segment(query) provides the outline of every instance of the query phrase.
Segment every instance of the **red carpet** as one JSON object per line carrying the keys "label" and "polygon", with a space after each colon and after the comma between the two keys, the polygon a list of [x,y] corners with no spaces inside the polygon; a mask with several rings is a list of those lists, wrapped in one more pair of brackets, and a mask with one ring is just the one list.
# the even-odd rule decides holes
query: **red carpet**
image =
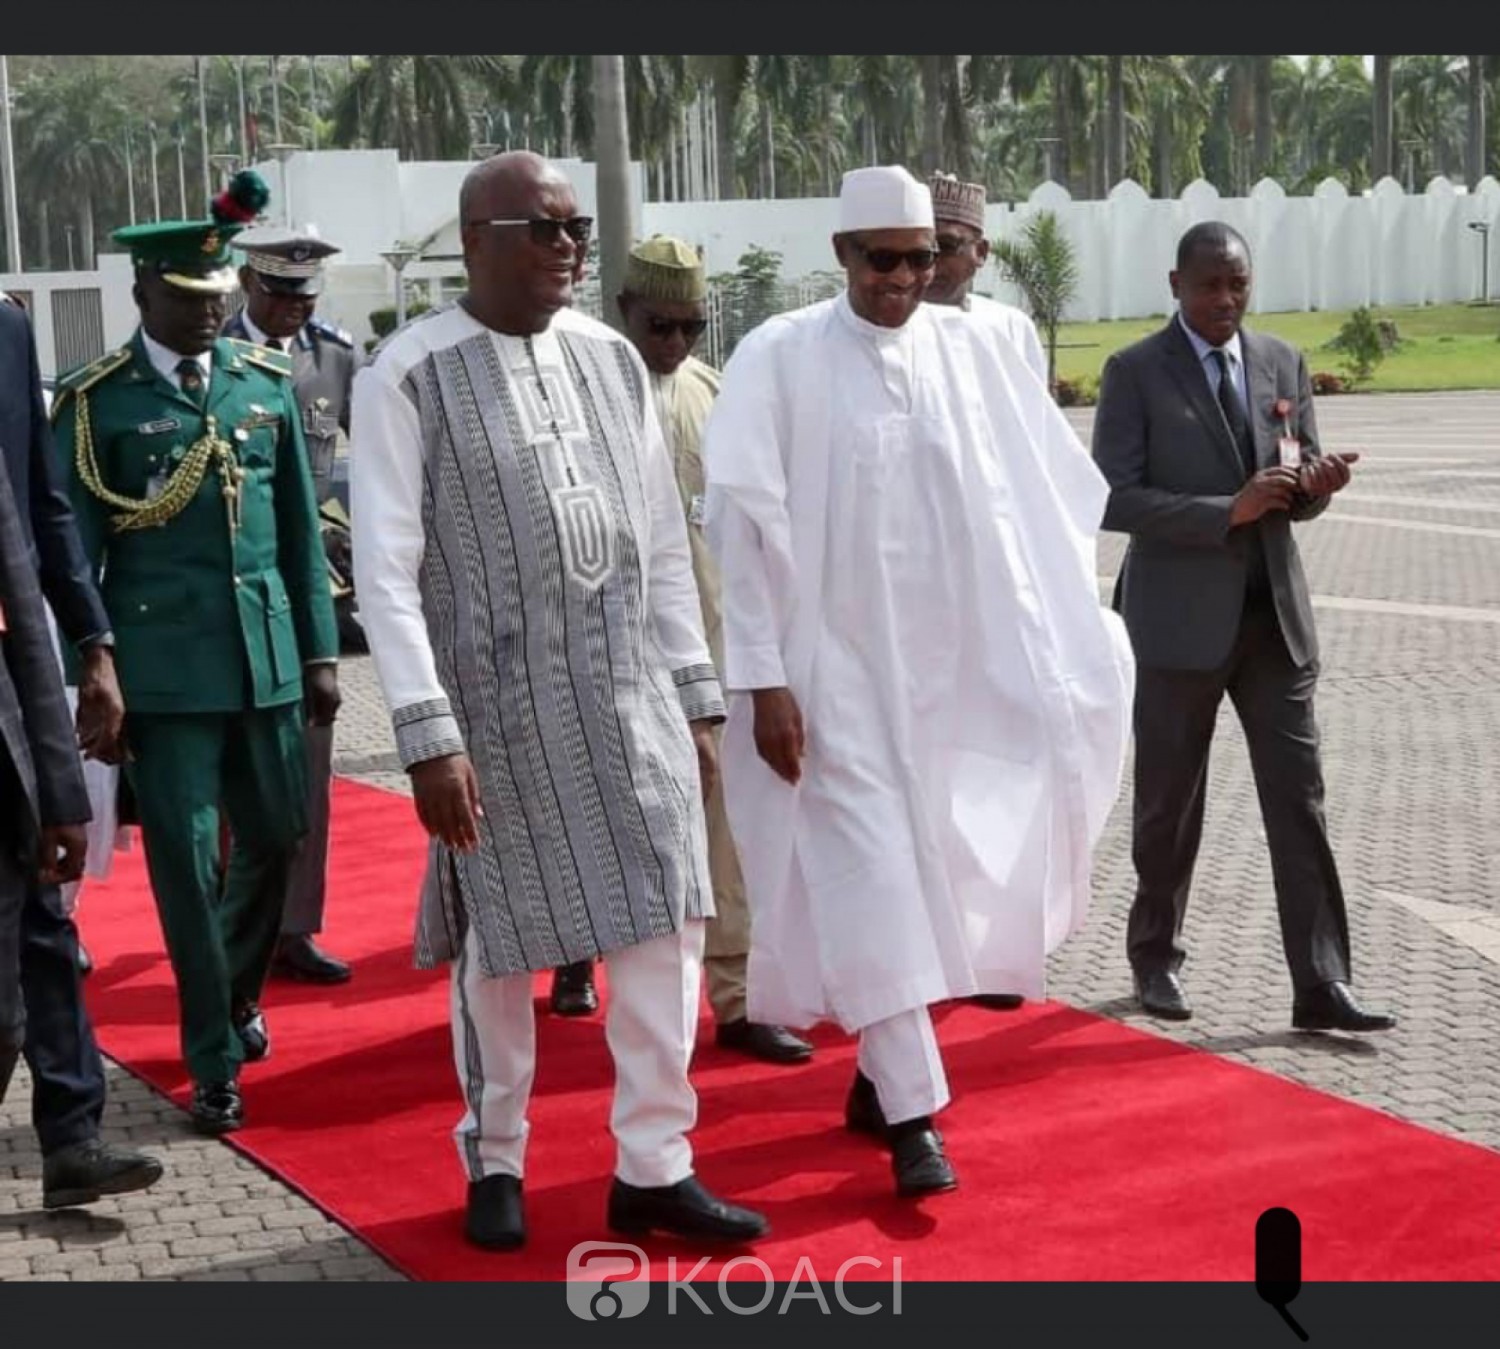
{"label": "red carpet", "polygon": [[[898,1256],[903,1279],[1094,1280],[1251,1280],[1255,1220],[1267,1206],[1288,1205],[1302,1218],[1306,1281],[1500,1279],[1500,1155],[1090,1015],[1048,1003],[1013,1014],[953,1008],[941,1017],[941,1035],[957,1100],[941,1121],[963,1188],[916,1206],[895,1201],[884,1154],[841,1130],[842,1102],[852,1071],[852,1044],[836,1033],[819,1034],[820,1054],[810,1066],[785,1070],[733,1058],[713,1047],[707,1022],[694,1073],[702,1108],[695,1140],[701,1174],[711,1187],[765,1210],[775,1230],[755,1251],[784,1280],[804,1255],[825,1282],[853,1255],[881,1261],[853,1267],[846,1276],[889,1279]],[[449,1134],[460,1112],[449,1052],[445,975],[410,969],[410,931],[424,844],[407,799],[342,781],[334,801],[329,948],[356,961],[355,981],[327,992],[273,983],[266,1000],[275,1045],[271,1060],[247,1068],[243,1081],[250,1124],[235,1144],[305,1193],[411,1275],[424,1279],[561,1279],[575,1243],[610,1239],[602,1218],[614,1148],[606,1130],[611,1072],[599,1017],[579,1022],[541,1016],[527,1187],[531,1243],[518,1255],[487,1255],[465,1246],[460,1229],[464,1184]],[[120,857],[114,879],[87,887],[80,917],[98,968],[86,987],[105,1051],[184,1103],[171,981],[138,850]],[[697,1262],[683,1245],[649,1242],[656,1277],[677,1254],[680,1277]]]}

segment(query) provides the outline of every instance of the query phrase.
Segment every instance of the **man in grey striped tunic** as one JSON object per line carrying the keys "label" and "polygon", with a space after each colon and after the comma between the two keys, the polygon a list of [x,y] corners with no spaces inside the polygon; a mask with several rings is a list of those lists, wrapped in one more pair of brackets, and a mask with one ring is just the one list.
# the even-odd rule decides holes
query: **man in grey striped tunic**
{"label": "man in grey striped tunic", "polygon": [[612,1126],[619,1151],[607,1215],[613,1229],[743,1242],[767,1230],[761,1216],[716,1199],[696,1179],[687,1135],[697,1116],[688,1075],[697,1022],[704,919],[713,915],[702,798],[716,768],[712,727],[723,719],[723,699],[704,639],[685,525],[642,362],[624,338],[569,309],[577,263],[590,231],[566,178],[540,157],[517,151],[478,164],[463,185],[459,209],[469,289],[457,304],[425,315],[393,336],[354,384],[351,493],[356,582],[365,627],[430,849],[416,938],[419,965],[451,960],[454,1052],[467,1110],[455,1133],[469,1183],[466,1229],[472,1242],[496,1249],[524,1241],[521,1189],[535,1051],[531,972],[602,956],[611,985],[605,1032],[617,1070]]}

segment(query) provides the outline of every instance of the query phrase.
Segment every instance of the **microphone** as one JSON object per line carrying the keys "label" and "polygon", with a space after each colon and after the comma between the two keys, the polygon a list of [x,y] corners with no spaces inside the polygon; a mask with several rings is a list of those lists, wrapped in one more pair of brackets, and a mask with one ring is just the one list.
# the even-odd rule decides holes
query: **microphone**
{"label": "microphone", "polygon": [[1287,1305],[1297,1297],[1301,1286],[1301,1227],[1299,1218],[1290,1209],[1275,1207],[1265,1211],[1257,1221],[1255,1235],[1255,1281],[1257,1294],[1276,1309],[1300,1340],[1307,1342],[1310,1337],[1287,1310]]}

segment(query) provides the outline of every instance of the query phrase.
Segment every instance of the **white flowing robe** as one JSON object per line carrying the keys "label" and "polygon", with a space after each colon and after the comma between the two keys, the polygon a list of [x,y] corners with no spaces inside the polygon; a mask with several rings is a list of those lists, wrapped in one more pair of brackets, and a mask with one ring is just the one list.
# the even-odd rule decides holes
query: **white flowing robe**
{"label": "white flowing robe", "polygon": [[1017,308],[981,295],[970,294],[964,309],[972,316],[995,324],[1016,347],[1031,370],[1045,386],[1048,381],[1049,366],[1047,355],[1034,322],[1027,314]]}
{"label": "white flowing robe", "polygon": [[[902,330],[879,329],[857,318],[843,296],[767,322],[735,351],[705,434],[708,530],[723,579],[726,683],[732,694],[722,763],[730,821],[742,856],[752,913],[749,1017],[802,1027],[832,1018],[849,1031],[938,1000],[988,991],[1043,995],[1046,957],[1082,922],[1088,907],[1092,851],[1118,792],[1128,738],[1134,667],[1123,625],[1099,603],[1094,554],[1108,486],[1016,347],[992,324],[976,324],[961,311],[924,304]],[[801,783],[788,786],[756,754],[750,689],[789,686],[801,706],[808,742]]]}

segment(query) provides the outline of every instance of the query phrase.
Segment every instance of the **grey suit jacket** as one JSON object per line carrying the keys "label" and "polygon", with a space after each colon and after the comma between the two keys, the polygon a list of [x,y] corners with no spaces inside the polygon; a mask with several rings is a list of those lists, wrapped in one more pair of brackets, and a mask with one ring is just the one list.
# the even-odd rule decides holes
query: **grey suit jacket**
{"label": "grey suit jacket", "polygon": [[[349,334],[313,317],[292,341],[290,350],[297,401],[302,411],[304,432],[318,503],[326,501],[332,489],[331,477],[339,428],[348,434],[350,424],[353,378],[362,364],[359,352]],[[241,312],[225,323],[224,335],[252,341]]]}
{"label": "grey suit jacket", "polygon": [[51,638],[32,552],[7,474],[0,472],[0,601],[5,627],[0,634],[0,753],[8,756],[24,793],[24,803],[4,803],[7,812],[21,805],[32,827],[87,823],[91,812],[79,753]]}
{"label": "grey suit jacket", "polygon": [[[1271,512],[1253,526],[1229,527],[1231,501],[1246,481],[1241,456],[1192,346],[1174,315],[1165,328],[1112,356],[1105,365],[1093,433],[1093,455],[1112,488],[1102,527],[1132,535],[1115,591],[1115,607],[1123,615],[1139,664],[1149,668],[1212,670],[1227,660],[1241,623],[1252,530],[1260,530],[1277,614],[1290,656],[1300,666],[1317,660],[1318,649],[1310,599],[1290,521],[1311,518],[1327,508],[1328,498],[1301,500],[1292,512]],[[1287,400],[1291,433],[1300,441],[1305,461],[1320,454],[1309,375],[1300,352],[1275,337],[1241,330],[1249,408],[1259,468],[1278,463],[1282,421],[1274,414],[1277,400]]]}

